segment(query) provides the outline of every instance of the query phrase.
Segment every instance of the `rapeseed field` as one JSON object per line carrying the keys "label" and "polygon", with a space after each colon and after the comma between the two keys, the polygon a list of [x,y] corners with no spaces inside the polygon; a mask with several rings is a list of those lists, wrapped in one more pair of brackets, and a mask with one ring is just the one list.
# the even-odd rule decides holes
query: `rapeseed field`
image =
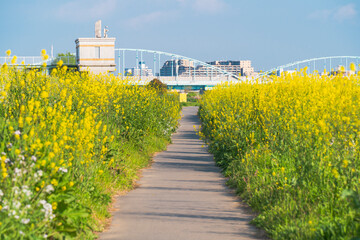
{"label": "rapeseed field", "polygon": [[[138,86],[128,81],[122,81],[114,76],[89,74],[70,71],[60,61],[57,67],[47,74],[44,66],[37,69],[30,69],[11,66],[7,64],[0,66],[0,239],[91,239],[96,236],[92,233],[102,227],[98,224],[109,214],[107,210],[114,192],[130,188],[136,176],[138,169],[148,164],[150,154],[163,148],[178,124],[180,105],[176,94],[159,93],[154,89]],[[15,64],[17,60],[8,50],[9,63]],[[47,59],[46,51],[42,51],[43,60]]]}
{"label": "rapeseed field", "polygon": [[[203,124],[201,134],[208,142],[217,162],[224,170],[225,175],[229,177],[229,184],[235,187],[240,195],[259,215],[252,221],[266,230],[272,239],[349,239],[360,236],[360,201],[359,197],[360,175],[360,76],[355,74],[348,76],[341,72],[334,76],[327,74],[307,74],[305,70],[284,74],[280,77],[274,76],[246,82],[220,85],[205,94],[201,100],[200,115]],[[356,66],[352,63],[351,67],[354,71]]]}

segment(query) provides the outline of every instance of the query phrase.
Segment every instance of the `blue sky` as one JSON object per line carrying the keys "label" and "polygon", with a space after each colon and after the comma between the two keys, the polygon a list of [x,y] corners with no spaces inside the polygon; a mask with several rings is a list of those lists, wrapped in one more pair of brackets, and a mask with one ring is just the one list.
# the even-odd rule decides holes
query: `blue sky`
{"label": "blue sky", "polygon": [[4,56],[7,49],[11,49],[14,54],[20,56],[38,56],[43,48],[50,50],[50,45],[54,44],[54,52],[75,52],[75,39],[79,37],[94,37],[94,21],[101,19],[104,26],[109,26],[109,36],[117,38],[116,46],[123,48],[141,48],[171,52],[205,61],[251,59],[256,70],[264,70],[298,60],[316,57],[340,55],[360,55],[360,0],[215,0],[139,0],[135,1],[123,0],[64,0],[60,1],[42,0],[0,0],[0,56]]}

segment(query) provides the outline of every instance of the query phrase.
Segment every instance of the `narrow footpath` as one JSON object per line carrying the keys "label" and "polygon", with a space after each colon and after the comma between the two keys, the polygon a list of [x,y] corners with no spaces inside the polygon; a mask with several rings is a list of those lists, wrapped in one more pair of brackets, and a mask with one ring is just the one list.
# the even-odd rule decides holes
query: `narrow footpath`
{"label": "narrow footpath", "polygon": [[244,209],[233,193],[226,187],[224,178],[215,164],[212,155],[208,153],[207,147],[202,147],[203,143],[196,134],[193,126],[199,127],[200,123],[197,113],[198,107],[183,107],[183,114],[178,131],[172,138],[173,143],[169,145],[167,150],[156,155],[152,167],[143,171],[141,179],[138,183],[139,187],[126,195],[118,197],[114,207],[119,210],[114,212],[110,229],[100,235],[100,239],[105,240],[201,240],[256,239],[263,239],[263,234],[249,223],[252,217],[248,210]]}

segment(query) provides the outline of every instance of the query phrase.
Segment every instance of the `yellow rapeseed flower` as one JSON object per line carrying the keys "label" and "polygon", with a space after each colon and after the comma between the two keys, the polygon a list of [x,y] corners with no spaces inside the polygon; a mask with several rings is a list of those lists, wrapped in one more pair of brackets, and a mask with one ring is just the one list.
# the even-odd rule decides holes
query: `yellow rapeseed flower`
{"label": "yellow rapeseed flower", "polygon": [[335,178],[339,178],[339,174],[337,170],[334,168],[332,171],[332,173]]}
{"label": "yellow rapeseed flower", "polygon": [[351,62],[353,63],[350,63],[350,70],[352,71],[356,71],[356,67],[355,63]]}
{"label": "yellow rapeseed flower", "polygon": [[53,202],[52,205],[52,209],[55,210],[56,210],[58,205],[57,202]]}
{"label": "yellow rapeseed flower", "polygon": [[52,185],[57,186],[58,186],[58,181],[56,179],[52,179],[51,182]]}
{"label": "yellow rapeseed flower", "polygon": [[15,64],[17,61],[17,56],[13,56],[12,61],[11,59],[11,64]]}
{"label": "yellow rapeseed flower", "polygon": [[60,59],[57,63],[57,66],[60,67],[63,65],[63,61],[61,60]]}
{"label": "yellow rapeseed flower", "polygon": [[41,98],[48,98],[49,95],[48,92],[44,91],[42,91],[40,95]]}
{"label": "yellow rapeseed flower", "polygon": [[55,157],[55,154],[52,152],[50,152],[48,156],[49,156],[50,160],[51,159]]}

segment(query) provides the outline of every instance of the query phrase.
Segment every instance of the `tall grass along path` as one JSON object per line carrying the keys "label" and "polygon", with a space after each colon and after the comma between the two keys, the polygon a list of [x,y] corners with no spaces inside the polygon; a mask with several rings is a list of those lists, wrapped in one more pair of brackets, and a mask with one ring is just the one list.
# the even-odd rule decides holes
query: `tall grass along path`
{"label": "tall grass along path", "polygon": [[156,155],[152,167],[143,171],[143,176],[139,183],[140,187],[125,196],[121,196],[116,200],[115,207],[117,211],[113,213],[113,219],[110,229],[99,237],[103,240],[118,239],[126,239],[130,240],[141,239],[167,240],[172,239],[207,239],[263,239],[263,235],[256,228],[249,224],[253,216],[248,211],[242,208],[240,203],[232,193],[225,185],[225,180],[214,163],[212,155],[208,153],[207,148],[203,147],[203,143],[198,137],[193,126],[199,127],[200,122],[197,116],[198,107],[184,107],[179,130],[172,136],[173,144],[169,145],[167,150]]}

